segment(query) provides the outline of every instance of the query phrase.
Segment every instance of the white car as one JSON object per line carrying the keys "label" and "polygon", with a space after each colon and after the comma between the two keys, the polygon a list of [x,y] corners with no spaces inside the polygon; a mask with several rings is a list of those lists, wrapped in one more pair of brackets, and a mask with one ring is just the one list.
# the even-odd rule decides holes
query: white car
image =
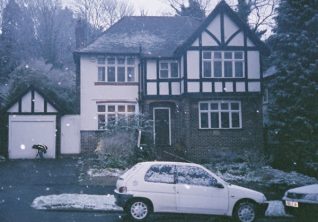
{"label": "white car", "polygon": [[150,213],[182,213],[233,216],[237,221],[246,222],[253,222],[258,215],[264,214],[268,204],[264,195],[259,192],[227,183],[199,164],[175,162],[143,162],[137,164],[121,176],[117,181],[115,192],[116,204],[122,207],[132,220],[137,221],[143,221],[147,219]]}

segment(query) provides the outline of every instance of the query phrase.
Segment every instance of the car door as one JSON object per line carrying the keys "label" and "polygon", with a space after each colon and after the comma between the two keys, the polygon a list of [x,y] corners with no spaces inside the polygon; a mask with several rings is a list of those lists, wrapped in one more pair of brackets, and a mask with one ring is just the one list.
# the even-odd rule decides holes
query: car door
{"label": "car door", "polygon": [[154,164],[149,168],[145,174],[144,181],[143,190],[145,197],[149,198],[152,202],[154,207],[155,212],[176,212],[176,202],[175,179],[175,165],[169,164]]}
{"label": "car door", "polygon": [[222,215],[226,213],[228,209],[228,190],[226,185],[224,188],[218,188],[215,186],[218,182],[209,172],[204,169],[197,166],[178,166],[177,164],[176,168],[177,172],[176,185],[177,207],[177,211],[181,213],[209,214]]}

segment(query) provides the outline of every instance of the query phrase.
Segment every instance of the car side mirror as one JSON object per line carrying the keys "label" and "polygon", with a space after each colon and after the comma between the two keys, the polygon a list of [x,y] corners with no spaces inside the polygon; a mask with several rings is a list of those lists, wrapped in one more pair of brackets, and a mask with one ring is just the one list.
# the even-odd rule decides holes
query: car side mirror
{"label": "car side mirror", "polygon": [[222,189],[224,188],[223,184],[222,184],[218,182],[218,183],[215,184],[214,187]]}

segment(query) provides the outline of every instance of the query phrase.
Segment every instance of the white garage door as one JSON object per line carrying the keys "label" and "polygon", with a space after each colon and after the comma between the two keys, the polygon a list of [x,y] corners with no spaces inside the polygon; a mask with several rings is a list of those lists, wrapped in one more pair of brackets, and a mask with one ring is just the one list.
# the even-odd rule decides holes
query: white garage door
{"label": "white garage door", "polygon": [[45,144],[48,148],[47,153],[43,156],[46,158],[55,158],[56,148],[56,115],[31,115],[9,115],[9,159],[31,159],[36,158],[37,150],[31,148],[35,144]]}

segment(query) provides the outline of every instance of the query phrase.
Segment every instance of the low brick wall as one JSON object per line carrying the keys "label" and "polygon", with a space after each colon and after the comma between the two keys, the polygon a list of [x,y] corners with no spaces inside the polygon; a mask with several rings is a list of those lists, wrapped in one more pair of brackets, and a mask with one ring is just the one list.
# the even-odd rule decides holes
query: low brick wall
{"label": "low brick wall", "polygon": [[99,141],[103,136],[103,131],[82,131],[80,132],[81,136],[81,153],[87,153],[94,152],[96,149]]}

